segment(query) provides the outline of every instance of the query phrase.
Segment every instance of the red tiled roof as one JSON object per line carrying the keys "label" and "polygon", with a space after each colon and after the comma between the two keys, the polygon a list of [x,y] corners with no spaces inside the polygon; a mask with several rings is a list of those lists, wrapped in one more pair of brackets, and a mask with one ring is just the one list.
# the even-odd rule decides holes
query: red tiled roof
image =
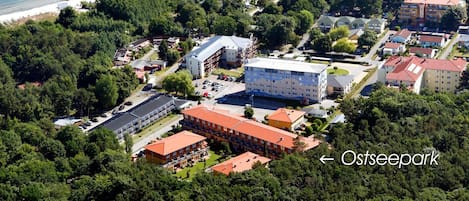
{"label": "red tiled roof", "polygon": [[425,4],[440,5],[444,5],[455,6],[459,4],[459,0],[404,0],[404,3],[421,4]]}
{"label": "red tiled roof", "polygon": [[420,37],[419,41],[422,42],[426,42],[441,43],[443,39],[443,37],[441,36],[436,36],[424,35],[420,35]]}
{"label": "red tiled roof", "polygon": [[385,42],[384,48],[394,49],[398,49],[401,45],[400,43],[395,43],[387,42],[386,44]]}
{"label": "red tiled roof", "polygon": [[[256,138],[264,141],[292,149],[294,146],[294,141],[298,136],[298,135],[273,127],[251,120],[235,115],[217,110],[211,109],[201,105],[195,107],[184,110],[181,112],[185,115],[194,117],[198,119],[218,125]],[[319,145],[322,141],[305,138],[300,138],[300,141],[305,143],[305,150],[313,148]]]}
{"label": "red tiled roof", "polygon": [[424,65],[426,69],[439,70],[450,71],[454,71],[461,72],[465,70],[467,63],[464,59],[460,58],[456,59],[450,60],[442,60],[430,59],[426,59]]}
{"label": "red tiled roof", "polygon": [[188,131],[183,131],[166,138],[164,138],[149,145],[145,146],[145,149],[163,156],[165,156],[179,150],[194,144],[205,140],[206,138]]}
{"label": "red tiled roof", "polygon": [[431,55],[433,51],[433,49],[431,48],[414,47],[410,47],[409,49],[409,53],[419,53],[427,55]]}
{"label": "red tiled roof", "polygon": [[430,59],[419,58],[414,56],[409,57],[405,57],[393,56],[388,59],[384,65],[387,66],[393,66],[394,70],[386,76],[386,79],[391,80],[395,80],[416,81],[426,69],[462,72],[465,68],[467,64],[463,59],[444,60]]}
{"label": "red tiled roof", "polygon": [[228,175],[232,172],[241,172],[246,171],[252,169],[252,167],[258,160],[261,164],[265,164],[271,161],[271,159],[256,154],[251,152],[246,152],[242,154],[223,162],[216,165],[211,168],[213,171],[227,175]]}
{"label": "red tiled roof", "polygon": [[395,69],[390,73],[386,75],[386,79],[389,80],[397,80],[410,81],[415,82],[423,73],[425,69],[422,66],[420,61],[424,60],[417,57],[412,57],[412,58],[404,60],[395,66]]}
{"label": "red tiled roof", "polygon": [[[41,82],[34,82],[30,83],[32,85],[30,86],[38,87],[42,86],[43,83]],[[21,84],[16,86],[20,89],[25,89],[26,85],[27,84]]]}
{"label": "red tiled roof", "polygon": [[400,36],[404,38],[408,38],[411,34],[411,32],[407,29],[403,29],[399,31],[394,35],[396,36]]}
{"label": "red tiled roof", "polygon": [[303,116],[304,116],[305,112],[296,110],[281,108],[280,108],[268,116],[268,119],[271,120],[286,122],[292,123],[296,121]]}

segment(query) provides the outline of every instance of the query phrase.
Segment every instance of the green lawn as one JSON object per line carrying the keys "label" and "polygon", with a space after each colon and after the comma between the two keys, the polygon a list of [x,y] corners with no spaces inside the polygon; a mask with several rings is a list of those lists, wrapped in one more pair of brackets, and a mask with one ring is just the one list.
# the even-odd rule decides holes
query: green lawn
{"label": "green lawn", "polygon": [[155,52],[150,56],[150,60],[155,60],[159,59],[158,53],[156,52]]}
{"label": "green lawn", "polygon": [[135,143],[142,139],[146,136],[160,129],[166,125],[166,123],[174,120],[178,118],[178,115],[172,114],[171,114],[159,120],[149,126],[144,128],[141,132],[137,133],[132,136],[133,142]]}
{"label": "green lawn", "polygon": [[469,57],[469,51],[466,51],[466,52],[457,47],[457,45],[454,45],[454,46],[451,53],[450,54],[449,58],[458,57]]}
{"label": "green lawn", "polygon": [[336,70],[332,68],[328,68],[330,69],[327,69],[327,73],[329,74],[340,75],[348,75],[349,73],[350,72],[344,69],[339,68]]}
{"label": "green lawn", "polygon": [[244,67],[239,67],[239,68],[228,70],[229,69],[217,68],[212,72],[212,74],[217,75],[222,74],[237,78],[241,77],[244,72]]}
{"label": "green lawn", "polygon": [[[213,151],[209,150],[209,158],[206,162],[206,166],[204,168],[204,162],[198,162],[192,167],[187,167],[182,170],[181,170],[175,174],[177,177],[187,179],[189,182],[197,173],[204,172],[205,169],[214,165],[218,163],[218,161],[217,161],[221,156],[216,154]],[[187,177],[187,172],[189,172],[190,176],[189,178],[185,178]]]}

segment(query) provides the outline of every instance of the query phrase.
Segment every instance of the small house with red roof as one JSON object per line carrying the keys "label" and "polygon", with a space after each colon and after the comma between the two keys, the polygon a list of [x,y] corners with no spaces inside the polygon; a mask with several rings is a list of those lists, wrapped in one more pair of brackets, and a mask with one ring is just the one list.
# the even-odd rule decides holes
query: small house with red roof
{"label": "small house with red roof", "polygon": [[242,154],[223,162],[213,166],[211,169],[212,170],[214,174],[219,174],[228,175],[231,173],[240,173],[246,171],[251,170],[256,163],[260,163],[261,165],[266,166],[272,160],[270,159],[251,152],[246,152]]}
{"label": "small house with red roof", "polygon": [[401,44],[402,43],[398,43],[386,42],[382,50],[382,54],[385,55],[397,55],[397,54],[405,52],[405,45]]}
{"label": "small house with red roof", "polygon": [[412,32],[407,29],[403,29],[399,31],[396,34],[391,37],[391,42],[397,43],[401,43],[406,44],[411,38]]}
{"label": "small house with red roof", "polygon": [[208,155],[208,147],[206,141],[206,137],[195,134],[189,131],[183,131],[166,138],[161,139],[146,146],[144,151],[145,155],[147,161],[159,164],[161,164],[165,167],[170,169],[177,168],[183,168],[191,163],[196,162],[202,159]]}
{"label": "small house with red roof", "polygon": [[432,58],[436,56],[437,50],[437,49],[428,48],[416,47],[410,47],[409,50],[409,54],[412,56],[418,56],[422,58]]}
{"label": "small house with red roof", "polygon": [[269,125],[278,128],[292,131],[299,127],[301,124],[305,122],[305,117],[304,119],[305,112],[301,111],[283,108],[279,108],[274,112],[267,117]]}
{"label": "small house with red roof", "polygon": [[443,47],[445,44],[445,37],[441,36],[431,35],[420,35],[418,41],[419,41],[419,45],[425,48],[432,47]]}

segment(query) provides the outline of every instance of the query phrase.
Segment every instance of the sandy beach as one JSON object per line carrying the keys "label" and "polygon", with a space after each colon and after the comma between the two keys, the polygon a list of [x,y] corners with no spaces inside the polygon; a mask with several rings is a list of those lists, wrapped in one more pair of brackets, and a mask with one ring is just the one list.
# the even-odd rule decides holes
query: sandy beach
{"label": "sandy beach", "polygon": [[3,15],[0,15],[0,23],[6,24],[15,22],[16,21],[28,18],[31,18],[38,15],[46,14],[58,14],[60,11],[62,9],[69,6],[79,9],[81,7],[81,3],[82,1],[91,2],[95,2],[95,0],[70,0],[66,1],[62,1],[35,8],[29,10],[21,11]]}

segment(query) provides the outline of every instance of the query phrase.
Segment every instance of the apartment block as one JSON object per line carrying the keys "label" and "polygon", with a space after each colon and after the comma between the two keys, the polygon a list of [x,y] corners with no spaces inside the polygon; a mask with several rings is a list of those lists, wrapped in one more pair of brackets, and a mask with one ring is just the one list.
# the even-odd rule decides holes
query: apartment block
{"label": "apartment block", "polygon": [[307,100],[315,102],[320,102],[326,97],[327,81],[327,65],[323,64],[315,64],[303,62],[278,59],[257,58],[249,60],[245,67],[245,81],[246,93],[258,96],[270,97],[283,99],[302,100]]}
{"label": "apartment block", "polygon": [[401,6],[398,15],[400,23],[405,23],[410,24],[416,26],[425,24],[426,22],[435,23],[440,23],[441,18],[449,8],[453,6],[457,6],[466,7],[466,3],[465,0],[404,0]]}
{"label": "apartment block", "polygon": [[204,43],[196,47],[184,57],[185,66],[195,78],[202,78],[211,73],[216,67],[238,67],[245,63],[248,58],[252,58],[256,52],[256,42],[255,38],[245,38],[234,36],[214,36]]}
{"label": "apartment block", "polygon": [[102,126],[112,131],[116,134],[118,139],[122,139],[125,133],[133,134],[156,121],[168,115],[181,104],[185,104],[185,101],[181,101],[169,96],[163,95],[158,95],[160,96],[155,96],[140,104],[128,111],[123,113],[119,113],[114,116],[110,119],[104,122],[101,126]]}
{"label": "apartment block", "polygon": [[200,105],[195,107],[187,109],[182,112],[184,119],[180,122],[185,130],[190,130],[195,133],[205,136],[209,139],[213,139],[220,142],[229,142],[235,152],[242,152],[249,151],[270,158],[278,158],[285,154],[293,153],[295,150],[302,151],[311,149],[319,145],[321,141],[313,138],[307,138],[273,127],[248,119],[242,117],[238,115],[231,114],[227,111],[220,110]]}
{"label": "apartment block", "polygon": [[205,137],[198,135],[188,131],[183,131],[166,138],[161,139],[146,146],[144,151],[146,160],[149,162],[160,164],[164,167],[169,169],[178,168],[183,168],[192,163],[198,162],[208,155],[208,146]]}
{"label": "apartment block", "polygon": [[379,80],[386,83],[388,87],[393,87],[397,88],[404,84],[412,91],[418,94],[423,87],[433,91],[440,92],[455,92],[459,83],[460,78],[467,65],[466,61],[462,59],[444,60],[421,58],[413,56],[409,57],[405,57],[393,56],[388,59],[380,70],[378,76]]}

